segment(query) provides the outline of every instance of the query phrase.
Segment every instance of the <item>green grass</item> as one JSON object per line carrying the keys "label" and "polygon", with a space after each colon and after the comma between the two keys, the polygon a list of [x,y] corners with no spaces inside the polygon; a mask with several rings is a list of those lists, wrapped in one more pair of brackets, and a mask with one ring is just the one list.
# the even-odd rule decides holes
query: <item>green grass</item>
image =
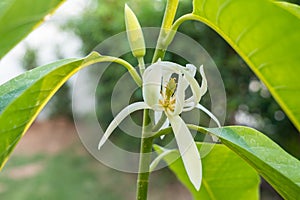
{"label": "green grass", "polygon": [[[12,155],[4,168],[0,173],[0,200],[93,200],[130,200],[135,199],[136,181],[137,175],[118,171],[105,166],[91,156],[84,148],[80,142],[76,142],[67,149],[56,154],[51,154],[43,152],[29,156],[16,154]],[[168,199],[181,199],[182,191],[186,194],[187,192],[180,184],[172,173],[167,168],[151,173],[149,189],[149,200]],[[42,170],[31,176],[14,178],[12,171],[24,167],[29,166],[42,166]]]}
{"label": "green grass", "polygon": [[[85,151],[80,143],[58,154],[52,155],[42,153],[30,156],[13,155],[0,173],[0,200],[93,200],[131,200],[135,198],[136,175],[120,172],[109,168],[101,164]],[[171,172],[167,168],[151,173],[149,189],[149,200],[168,199],[190,199],[187,190],[182,187]],[[42,170],[32,176],[16,178],[11,178],[12,170],[22,167],[36,164],[40,164],[43,166]],[[262,199],[280,199],[272,193],[267,194],[267,189],[262,195]]]}

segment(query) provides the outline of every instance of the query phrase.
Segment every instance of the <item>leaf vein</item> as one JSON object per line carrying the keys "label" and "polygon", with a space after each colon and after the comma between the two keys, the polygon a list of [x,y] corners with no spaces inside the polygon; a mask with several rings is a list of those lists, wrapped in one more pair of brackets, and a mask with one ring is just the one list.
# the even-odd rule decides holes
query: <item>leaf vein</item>
{"label": "leaf vein", "polygon": [[220,24],[220,16],[225,9],[232,1],[230,0],[228,0],[224,2],[219,8],[216,15],[216,25],[219,26]]}

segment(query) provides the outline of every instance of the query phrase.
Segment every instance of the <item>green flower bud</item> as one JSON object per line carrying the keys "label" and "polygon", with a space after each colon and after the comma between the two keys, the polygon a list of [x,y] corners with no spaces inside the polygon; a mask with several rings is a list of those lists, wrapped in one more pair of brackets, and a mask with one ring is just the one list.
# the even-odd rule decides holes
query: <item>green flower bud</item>
{"label": "green flower bud", "polygon": [[144,57],[145,53],[145,44],[142,30],[137,18],[132,10],[125,4],[125,19],[127,35],[132,53],[135,57],[139,58],[140,57]]}

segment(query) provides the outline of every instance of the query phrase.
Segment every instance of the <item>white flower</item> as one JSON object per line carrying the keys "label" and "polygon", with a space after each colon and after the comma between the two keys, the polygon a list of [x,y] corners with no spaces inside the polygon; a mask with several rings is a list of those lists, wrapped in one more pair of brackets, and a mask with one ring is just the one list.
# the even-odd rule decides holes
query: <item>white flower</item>
{"label": "white flower", "polygon": [[[151,109],[155,111],[155,121],[158,122],[157,117],[162,115],[164,112],[167,118],[166,126],[170,123],[175,136],[179,151],[181,155],[185,168],[190,180],[196,189],[199,190],[201,185],[202,177],[202,168],[201,159],[197,147],[191,134],[185,123],[179,115],[183,112],[191,110],[195,108],[201,109],[205,112],[220,126],[219,122],[213,114],[209,112],[206,108],[199,104],[200,99],[207,92],[207,83],[203,69],[203,66],[200,67],[200,73],[202,77],[201,88],[194,77],[196,72],[196,67],[190,64],[184,67],[172,62],[159,61],[146,68],[146,69],[143,75],[143,94],[144,102],[137,102],[130,105],[125,108],[116,116],[107,129],[103,137],[100,141],[98,148],[102,146],[113,131],[127,115],[135,111],[143,109]],[[186,98],[186,90],[190,87],[193,96]]]}

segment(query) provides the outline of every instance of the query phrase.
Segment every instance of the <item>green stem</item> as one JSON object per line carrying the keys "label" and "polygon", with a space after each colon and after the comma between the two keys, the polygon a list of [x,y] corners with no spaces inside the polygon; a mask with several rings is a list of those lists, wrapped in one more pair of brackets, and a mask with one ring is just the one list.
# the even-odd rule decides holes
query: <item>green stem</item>
{"label": "green stem", "polygon": [[162,126],[165,122],[167,118],[166,114],[163,112],[160,119],[159,120],[156,124],[152,129],[152,132],[157,132]]}
{"label": "green stem", "polygon": [[159,131],[154,133],[154,134],[151,135],[151,137],[156,138],[161,137],[159,136],[166,135],[172,133],[172,127],[168,127],[166,128],[165,128]]}
{"label": "green stem", "polygon": [[117,63],[125,67],[128,71],[132,77],[135,82],[136,82],[138,86],[140,86],[142,85],[142,81],[140,76],[133,66],[129,63],[126,61],[122,59],[110,56],[108,56],[100,55],[99,53],[95,52],[93,53],[96,54],[97,58],[94,59],[90,61],[91,60],[86,61],[86,65],[95,64],[93,63],[102,62],[112,62]]}
{"label": "green stem", "polygon": [[140,71],[140,73],[142,76],[145,70],[145,68],[144,57],[137,57],[138,62]]}
{"label": "green stem", "polygon": [[[156,132],[149,136],[153,138],[154,138],[154,139],[159,137],[163,135],[167,135],[171,133],[172,133],[172,127],[168,127],[163,129],[162,129],[157,132]],[[201,127],[196,125],[191,124],[187,124],[187,127],[192,130],[198,131],[199,133],[206,134],[208,133],[208,131]]]}
{"label": "green stem", "polygon": [[[142,136],[141,141],[140,152],[139,169],[137,183],[137,189],[136,200],[146,200],[147,198],[150,169],[151,157],[152,148],[154,137],[150,136],[152,133],[151,127],[149,125],[151,124],[151,120],[149,116],[149,110],[144,110],[143,125]],[[152,63],[156,62],[159,58],[163,58],[166,50],[167,46],[164,45],[164,41],[172,27],[179,1],[180,0],[168,0],[164,15],[164,16],[157,44],[152,61]],[[139,61],[139,65],[144,66],[142,60],[137,60]],[[141,74],[143,74],[144,69],[140,67]]]}
{"label": "green stem", "polygon": [[140,151],[139,170],[137,182],[137,190],[136,199],[139,200],[145,200],[147,199],[148,187],[150,170],[151,156],[153,141],[153,137],[148,137],[151,132],[149,129],[150,120],[149,115],[149,110],[144,110],[143,125],[142,135],[141,142]]}
{"label": "green stem", "polygon": [[164,45],[164,40],[168,33],[171,29],[175,16],[177,9],[179,1],[180,0],[168,0],[167,3],[166,7],[162,24],[156,47],[152,61],[152,63],[156,62],[159,58],[163,59],[167,46]]}
{"label": "green stem", "polygon": [[166,36],[165,35],[164,41],[161,42],[163,43],[165,47],[168,47],[169,45],[172,41],[177,31],[177,30],[182,23],[186,21],[192,20],[196,20],[198,19],[196,15],[192,14],[188,14],[184,15],[177,19],[174,23],[170,29],[170,30]]}
{"label": "green stem", "polygon": [[161,30],[156,48],[153,59],[153,62],[156,62],[159,58],[163,58],[166,50],[172,41],[179,27],[183,22],[191,20],[197,20],[199,21],[204,20],[198,16],[191,13],[182,16],[175,21],[173,25],[164,31]]}

